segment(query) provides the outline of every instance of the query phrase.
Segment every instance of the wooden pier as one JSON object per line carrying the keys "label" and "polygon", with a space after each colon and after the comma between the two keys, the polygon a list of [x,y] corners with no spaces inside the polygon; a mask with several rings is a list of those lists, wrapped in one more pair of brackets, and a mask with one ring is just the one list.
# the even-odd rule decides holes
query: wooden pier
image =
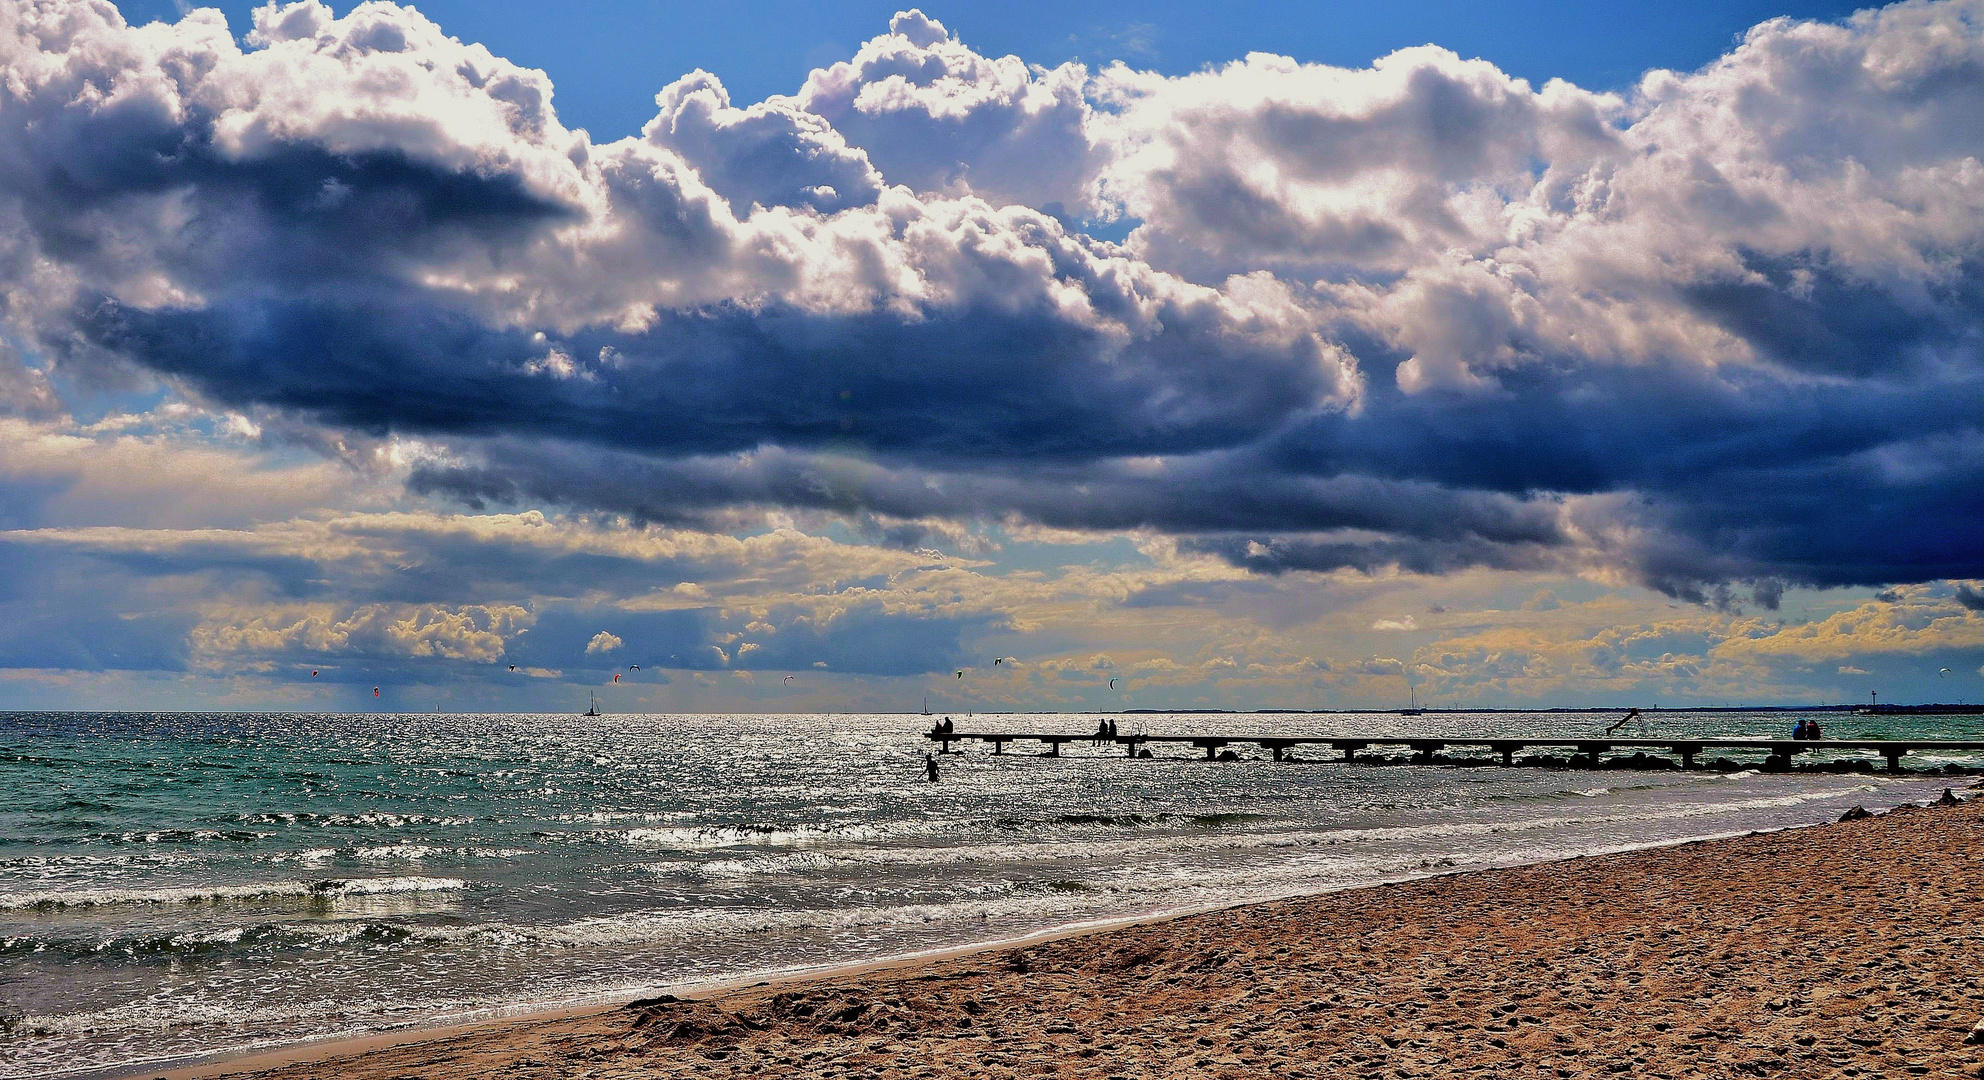
{"label": "wooden pier", "polygon": [[1327,747],[1341,755],[1333,761],[1355,763],[1358,753],[1378,746],[1409,749],[1412,763],[1432,765],[1438,752],[1450,748],[1484,749],[1499,757],[1501,765],[1512,766],[1516,755],[1526,749],[1568,749],[1572,766],[1598,769],[1602,755],[1613,751],[1666,752],[1679,757],[1682,769],[1694,769],[1696,758],[1709,749],[1766,753],[1766,767],[1789,768],[1797,756],[1816,751],[1860,751],[1877,753],[1886,759],[1888,772],[1901,772],[1901,758],[1911,751],[1944,750],[1984,752],[1984,740],[1844,739],[1799,740],[1756,738],[1636,738],[1409,736],[1156,735],[1140,734],[1101,736],[1093,734],[932,731],[926,737],[940,743],[940,753],[953,753],[952,744],[973,740],[992,744],[994,754],[1003,754],[1008,743],[1034,742],[1048,746],[1047,756],[1058,757],[1064,744],[1120,745],[1132,759],[1151,744],[1178,744],[1204,750],[1205,760],[1213,760],[1228,746],[1255,746],[1270,752],[1274,760],[1282,761],[1289,750],[1299,746]]}

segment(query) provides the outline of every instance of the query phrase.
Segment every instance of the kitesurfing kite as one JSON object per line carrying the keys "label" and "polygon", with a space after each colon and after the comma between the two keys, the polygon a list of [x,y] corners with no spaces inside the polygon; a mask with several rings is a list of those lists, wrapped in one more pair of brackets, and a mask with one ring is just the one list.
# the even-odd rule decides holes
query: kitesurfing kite
{"label": "kitesurfing kite", "polygon": [[956,672],[956,677],[961,680],[962,680],[965,674],[964,669],[958,669]]}
{"label": "kitesurfing kite", "polygon": [[518,667],[514,664],[509,664],[509,671],[516,671]]}
{"label": "kitesurfing kite", "polygon": [[1952,668],[1944,667],[1939,670],[1939,677],[1945,677],[1952,673]]}
{"label": "kitesurfing kite", "polygon": [[618,672],[613,677],[612,681],[616,683],[620,680],[621,676]]}
{"label": "kitesurfing kite", "polygon": [[639,665],[630,665],[630,671],[636,671],[640,670]]}
{"label": "kitesurfing kite", "polygon": [[320,672],[313,670],[311,674],[311,678],[317,678]]}
{"label": "kitesurfing kite", "polygon": [[375,697],[376,698],[380,697],[380,687],[375,686],[372,691]]}
{"label": "kitesurfing kite", "polygon": [[1116,688],[1118,680],[1117,678],[1111,678],[1109,681],[1109,688],[1112,689]]}
{"label": "kitesurfing kite", "polygon": [[783,682],[788,684],[794,681],[795,676],[790,675],[784,676]]}

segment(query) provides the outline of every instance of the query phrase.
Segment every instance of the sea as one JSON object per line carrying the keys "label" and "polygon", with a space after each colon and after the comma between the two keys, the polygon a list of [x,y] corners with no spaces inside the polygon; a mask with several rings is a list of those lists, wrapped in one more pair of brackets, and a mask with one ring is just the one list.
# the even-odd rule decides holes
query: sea
{"label": "sea", "polygon": [[[592,1003],[1266,899],[1830,821],[1854,804],[1877,809],[1932,798],[1972,777],[1762,773],[1753,755],[1730,773],[1280,762],[1244,745],[1238,762],[1207,762],[1191,747],[1159,747],[1147,761],[1081,742],[1050,758],[1031,742],[940,757],[938,783],[924,778],[930,717],[915,715],[335,715],[136,713],[0,714],[0,1077],[131,1075],[220,1054]],[[1122,734],[1593,736],[1618,714],[1113,715]],[[1830,737],[1984,738],[1984,717],[1825,715]],[[1796,713],[1648,713],[1652,736],[1784,736]],[[1098,715],[956,715],[960,730],[1093,732]],[[1964,754],[1913,754],[1910,765],[1981,764]]]}

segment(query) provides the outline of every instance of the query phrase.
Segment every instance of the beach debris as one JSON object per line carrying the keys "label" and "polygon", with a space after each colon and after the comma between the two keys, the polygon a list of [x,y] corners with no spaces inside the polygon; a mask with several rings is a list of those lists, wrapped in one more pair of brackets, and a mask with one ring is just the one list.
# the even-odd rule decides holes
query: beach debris
{"label": "beach debris", "polygon": [[1946,787],[1941,796],[1937,801],[1936,805],[1947,806],[1952,806],[1959,805],[1963,800],[1955,796],[1951,788]]}
{"label": "beach debris", "polygon": [[1837,821],[1844,822],[1866,819],[1875,816],[1861,805],[1855,805],[1841,815]]}

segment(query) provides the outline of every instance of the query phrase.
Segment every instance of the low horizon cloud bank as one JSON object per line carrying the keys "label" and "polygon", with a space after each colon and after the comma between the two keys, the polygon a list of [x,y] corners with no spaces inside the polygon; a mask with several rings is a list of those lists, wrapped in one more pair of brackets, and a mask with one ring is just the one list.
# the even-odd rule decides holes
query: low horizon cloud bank
{"label": "low horizon cloud bank", "polygon": [[[786,96],[740,104],[706,71],[669,82],[641,134],[605,143],[559,122],[550,78],[454,38],[415,9],[368,1],[340,17],[316,0],[262,7],[242,38],[213,10],[133,28],[104,0],[0,0],[0,412],[41,424],[92,398],[173,394],[261,447],[330,459],[412,497],[485,512],[551,507],[667,531],[746,533],[781,515],[835,523],[886,549],[972,551],[989,534],[1125,535],[1259,579],[1306,573],[1561,575],[1646,589],[1725,613],[1779,609],[1788,588],[1915,586],[1984,576],[1984,322],[1984,0],[1898,3],[1835,23],[1772,19],[1697,72],[1651,71],[1619,93],[1527,81],[1432,45],[1403,50],[1351,70],[1259,53],[1185,76],[988,56],[915,9]],[[404,633],[479,657],[515,616],[455,606]],[[291,641],[317,624],[392,641],[392,620],[349,609],[290,612]],[[23,472],[8,529],[49,529],[45,481]],[[939,641],[1026,622],[1011,610],[942,615]],[[198,618],[161,616],[185,663]],[[0,559],[53,559],[48,540],[15,539]]]}

